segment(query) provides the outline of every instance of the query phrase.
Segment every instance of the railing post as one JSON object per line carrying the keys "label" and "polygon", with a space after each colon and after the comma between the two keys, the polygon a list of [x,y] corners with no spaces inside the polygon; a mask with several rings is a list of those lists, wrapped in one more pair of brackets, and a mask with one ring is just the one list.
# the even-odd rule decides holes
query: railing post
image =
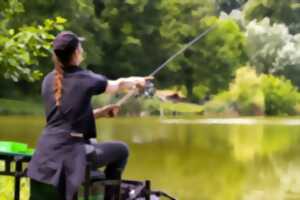
{"label": "railing post", "polygon": [[5,162],[5,173],[8,173],[8,175],[11,171],[11,161],[6,159]]}
{"label": "railing post", "polygon": [[15,173],[15,177],[14,190],[15,188],[14,195],[14,200],[19,200],[20,198],[20,182],[22,170],[22,157],[16,156],[15,158],[16,164]]}
{"label": "railing post", "polygon": [[84,200],[89,200],[89,196],[90,184],[90,168],[88,164],[86,167],[85,177],[84,188]]}
{"label": "railing post", "polygon": [[151,198],[151,182],[148,180],[145,181],[145,185],[146,193],[145,200],[150,200]]}

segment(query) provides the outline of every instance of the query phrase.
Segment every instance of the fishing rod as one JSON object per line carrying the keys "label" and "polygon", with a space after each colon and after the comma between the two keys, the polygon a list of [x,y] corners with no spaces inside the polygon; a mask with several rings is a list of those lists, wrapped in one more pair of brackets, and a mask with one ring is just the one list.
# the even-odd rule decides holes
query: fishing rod
{"label": "fishing rod", "polygon": [[[183,53],[184,52],[198,41],[209,33],[216,29],[218,26],[218,24],[215,24],[202,33],[197,36],[192,40],[189,42],[182,48],[170,57],[164,62],[156,68],[153,72],[148,75],[148,77],[153,77],[157,74],[164,68],[179,55]],[[132,96],[136,94],[137,90],[137,88],[134,88],[116,103],[117,106],[120,106],[127,102]]]}

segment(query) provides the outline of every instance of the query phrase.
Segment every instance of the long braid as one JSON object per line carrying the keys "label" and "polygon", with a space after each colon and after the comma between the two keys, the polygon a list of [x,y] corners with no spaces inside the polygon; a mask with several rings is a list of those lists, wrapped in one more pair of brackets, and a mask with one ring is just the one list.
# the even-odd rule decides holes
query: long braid
{"label": "long braid", "polygon": [[63,71],[63,67],[62,63],[58,61],[57,57],[54,55],[53,54],[53,59],[55,67],[55,71],[54,86],[54,95],[57,108],[61,106],[61,102],[63,89]]}
{"label": "long braid", "polygon": [[54,49],[53,55],[52,59],[53,59],[55,69],[54,86],[54,91],[55,103],[58,108],[59,106],[60,108],[62,99],[63,91],[64,67],[68,67],[71,63],[74,63],[74,59],[77,59],[76,50],[80,44],[78,40],[75,48],[75,46],[71,46],[65,49]]}

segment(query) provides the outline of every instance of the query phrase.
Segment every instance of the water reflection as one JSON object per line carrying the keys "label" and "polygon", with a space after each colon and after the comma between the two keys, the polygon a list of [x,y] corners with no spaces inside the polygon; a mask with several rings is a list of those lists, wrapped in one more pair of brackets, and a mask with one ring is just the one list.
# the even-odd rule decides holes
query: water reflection
{"label": "water reflection", "polygon": [[[292,200],[300,199],[300,161],[299,157],[300,145],[300,120],[295,118],[281,119],[272,119],[258,118],[240,119],[236,122],[232,123],[227,119],[219,121],[208,119],[185,120],[148,118],[126,118],[122,119],[105,119],[97,122],[99,139],[104,140],[118,139],[129,143],[131,154],[126,174],[126,178],[150,179],[154,182],[154,187],[163,189],[183,200]],[[43,120],[38,118],[1,117],[0,122],[0,140],[14,140],[27,143],[34,147],[43,125]]]}
{"label": "water reflection", "polygon": [[276,118],[270,119],[272,118],[265,119],[267,118],[262,118],[256,117],[258,118],[214,118],[194,119],[165,119],[161,120],[162,123],[169,124],[209,124],[214,125],[212,124],[221,125],[270,125],[276,125],[295,126],[299,126],[300,124],[300,119],[284,119]]}

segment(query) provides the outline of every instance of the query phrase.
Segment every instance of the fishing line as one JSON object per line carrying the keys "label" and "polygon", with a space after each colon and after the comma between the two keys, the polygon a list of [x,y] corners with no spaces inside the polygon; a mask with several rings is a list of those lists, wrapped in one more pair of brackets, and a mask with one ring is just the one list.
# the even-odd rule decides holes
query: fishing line
{"label": "fishing line", "polygon": [[212,31],[217,28],[218,25],[216,24],[208,29],[204,32],[198,35],[198,36],[188,43],[181,49],[173,55],[163,63],[159,66],[158,65],[157,69],[152,72],[152,73],[148,76],[153,77],[159,72],[169,63],[173,60],[179,55],[185,51],[190,47],[193,45],[202,38]]}

